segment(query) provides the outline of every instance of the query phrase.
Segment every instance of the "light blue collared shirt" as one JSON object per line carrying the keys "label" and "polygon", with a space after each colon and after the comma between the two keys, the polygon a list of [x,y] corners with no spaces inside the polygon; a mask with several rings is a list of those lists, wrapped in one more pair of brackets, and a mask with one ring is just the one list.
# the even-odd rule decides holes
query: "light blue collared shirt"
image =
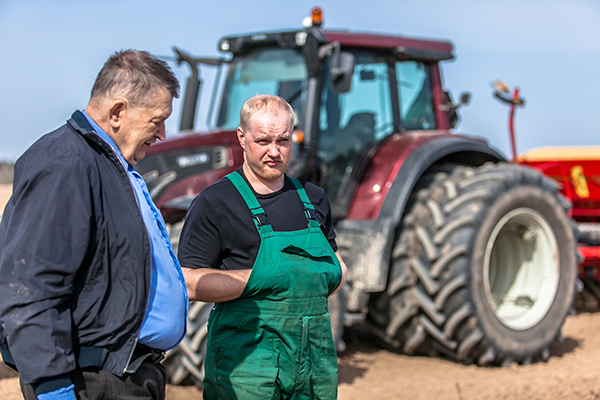
{"label": "light blue collared shirt", "polygon": [[97,134],[108,143],[119,157],[128,174],[133,189],[151,242],[152,268],[150,292],[144,320],[138,338],[138,342],[150,347],[163,350],[167,350],[177,345],[185,335],[186,329],[188,300],[187,291],[180,265],[173,251],[162,215],[153,203],[145,182],[141,176],[125,159],[113,140],[86,113],[82,112]]}

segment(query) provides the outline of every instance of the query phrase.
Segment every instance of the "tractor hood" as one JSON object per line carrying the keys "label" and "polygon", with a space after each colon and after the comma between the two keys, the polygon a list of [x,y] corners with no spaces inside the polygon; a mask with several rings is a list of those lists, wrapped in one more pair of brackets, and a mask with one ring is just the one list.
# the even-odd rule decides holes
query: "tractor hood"
{"label": "tractor hood", "polygon": [[142,175],[146,182],[150,193],[155,203],[161,210],[166,221],[172,223],[181,219],[185,214],[194,196],[226,174],[235,170],[243,163],[242,151],[237,140],[236,132],[232,130],[219,130],[205,133],[194,133],[176,136],[151,146],[144,159],[137,163],[135,169]]}

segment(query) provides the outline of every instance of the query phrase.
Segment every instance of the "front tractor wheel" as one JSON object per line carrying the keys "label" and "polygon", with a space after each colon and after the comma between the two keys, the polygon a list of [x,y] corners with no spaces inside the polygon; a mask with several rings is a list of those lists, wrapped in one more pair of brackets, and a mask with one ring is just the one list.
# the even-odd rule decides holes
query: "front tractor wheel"
{"label": "front tractor wheel", "polygon": [[168,351],[166,359],[163,363],[166,369],[169,383],[175,385],[194,385],[200,389],[203,387],[202,383],[204,376],[204,364],[207,348],[207,337],[208,333],[207,326],[208,319],[213,303],[195,302],[190,302],[189,307],[186,336],[178,346]]}
{"label": "front tractor wheel", "polygon": [[557,336],[572,305],[576,278],[576,244],[573,233],[573,225],[567,215],[569,204],[558,192],[556,184],[534,170],[504,163],[476,167],[444,166],[445,171],[424,179],[426,187],[418,192],[413,205],[405,215],[393,252],[388,291],[372,303],[374,320],[382,326],[388,341],[409,354],[442,354],[466,363],[493,364],[528,363],[549,357],[549,345]]}

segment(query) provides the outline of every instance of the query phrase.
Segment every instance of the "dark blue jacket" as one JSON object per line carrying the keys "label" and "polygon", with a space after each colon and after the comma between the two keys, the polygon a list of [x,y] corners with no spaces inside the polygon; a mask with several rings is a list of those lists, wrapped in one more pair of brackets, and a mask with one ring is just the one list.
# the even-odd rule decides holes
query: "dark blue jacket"
{"label": "dark blue jacket", "polygon": [[84,365],[96,365],[119,376],[123,374],[135,345],[145,313],[150,284],[151,256],[149,239],[128,176],[117,155],[92,129],[83,115],[77,111],[65,125],[41,138],[20,157],[15,165],[13,192],[0,223],[0,344],[4,344],[3,359],[12,358],[25,384],[56,384],[56,378]]}

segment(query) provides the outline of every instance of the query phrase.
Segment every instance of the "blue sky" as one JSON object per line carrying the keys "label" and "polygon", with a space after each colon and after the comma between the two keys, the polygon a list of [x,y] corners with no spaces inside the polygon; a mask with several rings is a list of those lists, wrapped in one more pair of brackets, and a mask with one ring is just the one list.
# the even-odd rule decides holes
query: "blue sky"
{"label": "blue sky", "polygon": [[[471,103],[460,110],[461,120],[455,131],[487,139],[491,146],[510,156],[507,122],[508,107],[493,98],[490,83],[498,79],[513,87],[518,85],[527,105],[517,111],[516,126],[518,152],[547,145],[600,145],[600,128],[595,124],[600,93],[600,0],[521,0],[487,1],[465,0],[379,0],[372,1],[336,0],[257,1],[129,0],[78,1],[64,0],[0,0],[0,118],[0,160],[14,160],[39,137],[63,124],[75,109],[83,109],[88,102],[90,89],[101,66],[114,51],[129,48],[144,49],[156,55],[172,55],[171,48],[177,46],[197,56],[217,56],[217,40],[226,35],[259,31],[298,28],[313,6],[318,5],[324,9],[325,27],[426,38],[450,40],[454,44],[456,58],[443,65],[445,88],[451,91],[455,99],[465,90],[472,94]],[[204,129],[205,114],[214,73],[203,70],[204,86],[197,129]],[[173,114],[167,125],[168,134],[176,134],[180,113],[180,101],[175,100]],[[184,86],[188,67],[170,64]]]}

